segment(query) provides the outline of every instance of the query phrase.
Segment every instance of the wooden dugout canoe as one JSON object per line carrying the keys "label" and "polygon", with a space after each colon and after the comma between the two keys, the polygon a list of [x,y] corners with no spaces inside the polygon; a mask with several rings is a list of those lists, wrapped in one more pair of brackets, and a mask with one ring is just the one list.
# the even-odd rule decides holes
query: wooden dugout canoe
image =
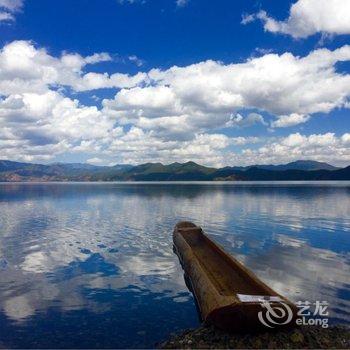
{"label": "wooden dugout canoe", "polygon": [[[261,328],[266,328],[259,319],[258,315],[260,310],[265,321],[272,328],[294,326],[295,322],[297,309],[291,302],[271,289],[240,263],[226,252],[205,234],[201,228],[190,222],[180,222],[175,227],[173,235],[174,251],[178,256],[184,270],[190,288],[195,297],[202,320],[208,324],[212,324],[224,330],[233,331],[252,331]],[[273,323],[266,319],[266,309],[262,304],[267,301],[277,313],[277,318],[272,317]],[[282,313],[274,308],[282,306],[287,311],[282,318]]]}

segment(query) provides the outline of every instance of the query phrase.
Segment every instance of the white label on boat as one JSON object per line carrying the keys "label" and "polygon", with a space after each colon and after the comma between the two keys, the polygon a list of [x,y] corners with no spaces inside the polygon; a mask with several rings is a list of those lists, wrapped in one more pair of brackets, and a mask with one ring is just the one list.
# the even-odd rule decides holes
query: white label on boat
{"label": "white label on boat", "polygon": [[279,302],[283,300],[278,296],[265,296],[253,295],[237,294],[238,297],[241,302]]}

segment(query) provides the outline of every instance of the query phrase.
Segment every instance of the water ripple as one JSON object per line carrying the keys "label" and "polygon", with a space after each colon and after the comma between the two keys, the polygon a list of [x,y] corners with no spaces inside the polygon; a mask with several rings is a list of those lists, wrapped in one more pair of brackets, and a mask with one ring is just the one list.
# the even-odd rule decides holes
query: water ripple
{"label": "water ripple", "polygon": [[196,326],[199,322],[192,296],[186,288],[181,267],[172,251],[172,229],[178,220],[191,220],[204,227],[208,233],[276,290],[294,300],[326,300],[330,303],[331,321],[350,324],[350,216],[350,185],[293,185],[166,184],[151,184],[0,184],[0,324],[3,330],[0,342],[11,347],[153,347],[155,342],[180,329]]}

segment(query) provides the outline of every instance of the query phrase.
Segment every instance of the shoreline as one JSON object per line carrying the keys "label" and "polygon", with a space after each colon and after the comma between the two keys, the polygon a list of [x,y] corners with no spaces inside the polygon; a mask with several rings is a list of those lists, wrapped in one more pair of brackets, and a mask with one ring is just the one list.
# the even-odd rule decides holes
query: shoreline
{"label": "shoreline", "polygon": [[212,326],[201,326],[195,329],[187,330],[180,334],[172,336],[168,340],[158,344],[158,348],[163,349],[282,349],[332,349],[350,349],[350,328],[343,326],[335,325],[328,328],[324,328],[317,326],[304,326],[284,331],[246,334],[229,334],[223,331],[217,329]]}

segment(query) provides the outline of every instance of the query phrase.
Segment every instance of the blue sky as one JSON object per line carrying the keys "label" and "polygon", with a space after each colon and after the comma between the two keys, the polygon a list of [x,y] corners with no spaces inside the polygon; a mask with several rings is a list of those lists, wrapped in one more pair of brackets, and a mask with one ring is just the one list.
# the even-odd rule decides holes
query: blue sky
{"label": "blue sky", "polygon": [[73,0],[0,0],[0,158],[45,163],[58,161],[100,164],[188,161],[193,160],[203,164],[220,166],[260,163],[282,163],[299,159],[314,159],[340,165],[350,165],[350,124],[349,119],[350,97],[350,6],[348,0],[248,1],[214,0]]}

